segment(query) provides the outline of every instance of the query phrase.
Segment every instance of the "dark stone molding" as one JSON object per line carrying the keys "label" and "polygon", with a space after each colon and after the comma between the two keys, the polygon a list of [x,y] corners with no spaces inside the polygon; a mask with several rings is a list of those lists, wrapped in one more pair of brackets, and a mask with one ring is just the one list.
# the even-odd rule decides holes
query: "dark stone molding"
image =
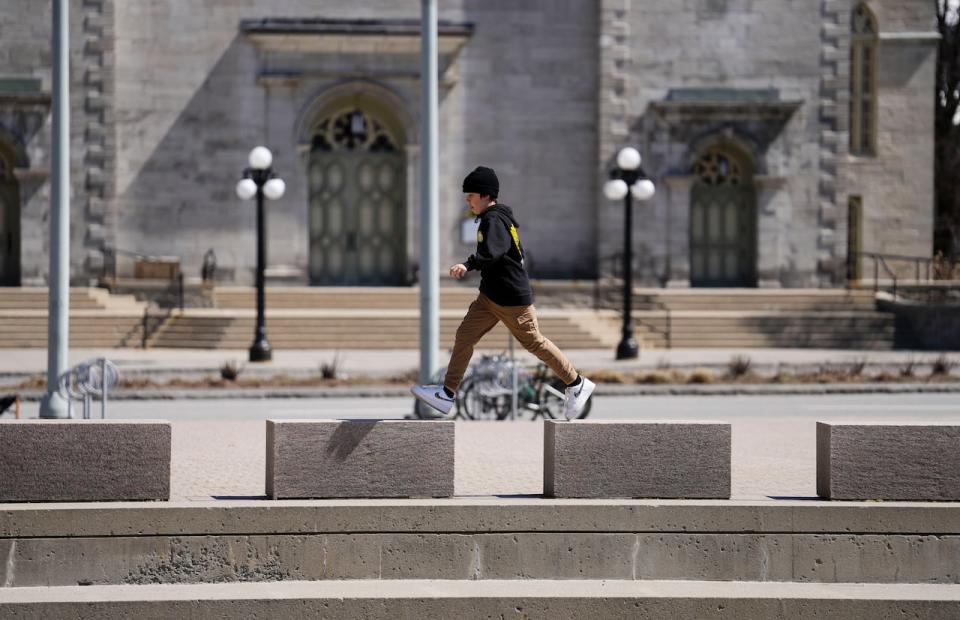
{"label": "dark stone molding", "polygon": [[[245,34],[268,35],[311,34],[323,35],[328,34],[366,36],[420,36],[420,20],[414,19],[335,19],[313,18],[264,18],[262,19],[248,19],[240,21],[240,31]],[[473,34],[474,26],[471,22],[454,22],[446,20],[438,20],[438,36],[449,36],[468,37]]]}

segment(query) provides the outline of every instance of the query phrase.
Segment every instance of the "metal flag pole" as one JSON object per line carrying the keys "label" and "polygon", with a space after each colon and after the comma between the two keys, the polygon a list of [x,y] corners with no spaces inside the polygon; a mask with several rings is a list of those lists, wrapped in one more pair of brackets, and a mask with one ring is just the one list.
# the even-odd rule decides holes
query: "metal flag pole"
{"label": "metal flag pole", "polygon": [[422,0],[421,41],[421,223],[420,231],[421,243],[419,275],[421,320],[420,325],[420,378],[422,383],[429,383],[434,372],[438,368],[439,338],[439,300],[438,293],[439,273],[438,222],[439,218],[438,173],[438,62],[437,0]]}
{"label": "metal flag pole", "polygon": [[69,200],[70,187],[69,154],[69,27],[68,0],[54,0],[52,48],[53,55],[52,90],[53,107],[52,116],[51,200],[50,213],[48,304],[48,346],[47,391],[40,404],[40,418],[65,418],[69,416],[68,402],[58,393],[59,377],[67,368],[69,333],[69,297],[70,257],[69,240],[70,223]]}

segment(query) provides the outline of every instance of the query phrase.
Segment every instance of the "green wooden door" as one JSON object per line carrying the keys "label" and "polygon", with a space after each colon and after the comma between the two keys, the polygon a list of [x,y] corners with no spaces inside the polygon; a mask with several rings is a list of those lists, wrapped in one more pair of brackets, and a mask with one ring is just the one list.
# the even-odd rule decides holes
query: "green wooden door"
{"label": "green wooden door", "polygon": [[19,189],[16,181],[4,160],[0,157],[0,286],[20,286],[20,218]]}
{"label": "green wooden door", "polygon": [[697,165],[698,179],[691,188],[690,251],[691,285],[699,287],[752,287],[757,285],[757,215],[755,191],[741,164],[732,161],[722,154],[714,152],[704,156]]}
{"label": "green wooden door", "polygon": [[[405,284],[407,270],[406,259],[405,158],[376,121],[365,117],[361,123],[336,117],[321,124],[311,152],[308,174],[310,190],[309,229],[310,239],[310,281],[316,285],[376,286]],[[350,131],[365,128],[363,136],[350,140]]]}

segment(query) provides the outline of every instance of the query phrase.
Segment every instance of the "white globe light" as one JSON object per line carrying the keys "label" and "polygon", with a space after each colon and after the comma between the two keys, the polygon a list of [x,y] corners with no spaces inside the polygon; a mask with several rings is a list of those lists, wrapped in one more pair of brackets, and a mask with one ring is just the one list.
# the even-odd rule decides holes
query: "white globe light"
{"label": "white globe light", "polygon": [[631,188],[632,196],[638,200],[643,201],[648,200],[654,196],[655,192],[655,185],[650,179],[640,179]]}
{"label": "white globe light", "polygon": [[625,181],[621,179],[615,179],[606,182],[603,189],[605,196],[610,200],[618,200],[622,199],[626,196],[629,189]]}
{"label": "white globe light", "polygon": [[279,178],[273,178],[268,180],[264,186],[263,190],[266,197],[271,200],[276,200],[282,197],[285,192],[285,182]]}
{"label": "white globe light", "polygon": [[237,196],[242,200],[248,200],[252,198],[256,195],[257,189],[256,183],[251,178],[244,178],[237,183],[236,190]]}
{"label": "white globe light", "polygon": [[263,170],[269,168],[272,163],[272,153],[265,147],[261,146],[257,146],[250,152],[249,159],[249,166],[254,169]]}
{"label": "white globe light", "polygon": [[639,152],[633,147],[625,147],[617,154],[617,166],[623,170],[636,170],[641,165],[641,157]]}

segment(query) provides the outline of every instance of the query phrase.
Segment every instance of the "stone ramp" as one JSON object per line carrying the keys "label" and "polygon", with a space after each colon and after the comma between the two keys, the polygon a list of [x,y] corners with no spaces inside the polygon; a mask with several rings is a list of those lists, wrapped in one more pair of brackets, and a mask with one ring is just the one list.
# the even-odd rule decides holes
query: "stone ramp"
{"label": "stone ramp", "polygon": [[37,619],[55,617],[113,619],[127,618],[322,617],[353,617],[393,619],[503,617],[566,619],[588,617],[646,619],[679,618],[749,618],[757,620],[791,618],[840,618],[856,620],[897,617],[924,618],[930,620],[953,619],[960,615],[960,585],[884,585],[669,581],[527,580],[523,581],[417,580],[363,580],[359,581],[184,585],[106,586],[0,589],[0,610],[6,618]]}

